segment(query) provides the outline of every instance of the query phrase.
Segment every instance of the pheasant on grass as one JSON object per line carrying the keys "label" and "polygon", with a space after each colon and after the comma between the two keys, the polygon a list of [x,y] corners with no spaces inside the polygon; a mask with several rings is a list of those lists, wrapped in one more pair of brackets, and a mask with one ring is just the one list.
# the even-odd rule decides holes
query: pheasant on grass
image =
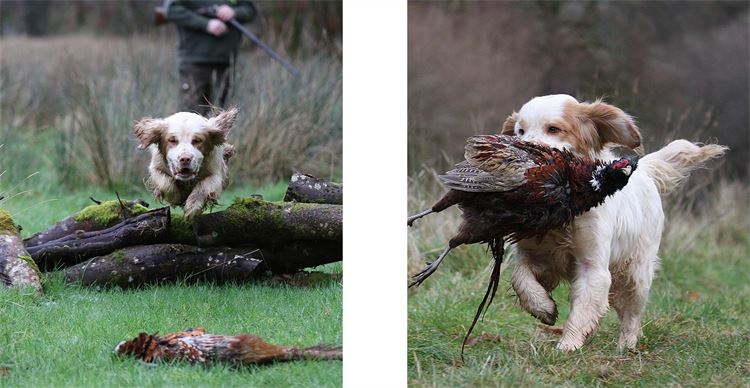
{"label": "pheasant on grass", "polygon": [[193,363],[207,363],[224,362],[237,365],[246,365],[261,364],[280,361],[288,361],[309,359],[314,360],[342,360],[342,347],[317,346],[306,348],[298,348],[269,344],[257,336],[249,335],[226,335],[206,334],[203,327],[182,331],[161,336],[142,332],[133,340],[120,342],[114,349],[114,354],[122,356],[132,356],[146,363],[152,363],[159,360],[172,361],[187,361]]}
{"label": "pheasant on grass", "polygon": [[448,246],[435,261],[413,276],[409,287],[420,284],[434,273],[451,249],[463,244],[488,243],[495,262],[487,290],[464,340],[464,346],[481,313],[492,301],[497,290],[505,240],[512,243],[533,237],[541,237],[550,230],[567,226],[575,217],[604,202],[605,198],[623,188],[637,166],[637,161],[627,156],[610,162],[579,157],[566,150],[562,150],[504,135],[480,135],[470,137],[465,148],[465,160],[438,178],[450,190],[431,208],[408,218],[407,223],[410,227],[414,221],[431,213],[438,212],[457,204],[462,212],[463,221],[454,237],[449,240]]}

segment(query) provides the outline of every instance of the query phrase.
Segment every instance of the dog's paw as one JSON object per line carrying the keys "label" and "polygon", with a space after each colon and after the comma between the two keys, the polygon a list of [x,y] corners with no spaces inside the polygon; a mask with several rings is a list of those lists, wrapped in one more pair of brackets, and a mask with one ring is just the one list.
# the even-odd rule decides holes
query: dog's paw
{"label": "dog's paw", "polygon": [[572,340],[568,338],[562,338],[558,343],[556,347],[557,350],[563,352],[569,352],[574,351],[580,349],[583,345],[583,341],[576,340]]}
{"label": "dog's paw", "polygon": [[619,352],[630,351],[635,350],[638,340],[641,335],[640,331],[634,332],[621,333],[618,342],[617,349]]}
{"label": "dog's paw", "polygon": [[204,206],[205,202],[204,200],[195,198],[193,195],[190,195],[187,200],[183,208],[184,210],[184,216],[186,220],[190,221],[195,217],[201,214]]}
{"label": "dog's paw", "polygon": [[528,298],[520,300],[521,305],[526,311],[546,325],[553,326],[555,323],[558,316],[558,312],[556,302],[552,299],[550,295],[544,295],[544,297]]}
{"label": "dog's paw", "polygon": [[187,221],[191,221],[196,217],[202,214],[202,209],[191,209],[186,206],[184,209],[184,219]]}
{"label": "dog's paw", "polygon": [[555,323],[558,316],[558,312],[557,307],[554,301],[552,301],[551,306],[548,306],[544,309],[532,312],[532,315],[546,325],[550,326],[554,326]]}

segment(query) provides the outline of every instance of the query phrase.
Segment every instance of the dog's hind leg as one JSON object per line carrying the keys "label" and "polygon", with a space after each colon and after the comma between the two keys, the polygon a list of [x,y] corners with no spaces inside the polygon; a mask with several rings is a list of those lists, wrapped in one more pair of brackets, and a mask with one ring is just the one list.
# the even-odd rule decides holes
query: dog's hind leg
{"label": "dog's hind leg", "polygon": [[613,275],[611,299],[613,306],[616,310],[620,321],[620,333],[618,343],[618,350],[634,349],[639,338],[642,334],[641,323],[641,317],[646,304],[658,259],[654,254],[650,256],[634,259],[624,271]]}

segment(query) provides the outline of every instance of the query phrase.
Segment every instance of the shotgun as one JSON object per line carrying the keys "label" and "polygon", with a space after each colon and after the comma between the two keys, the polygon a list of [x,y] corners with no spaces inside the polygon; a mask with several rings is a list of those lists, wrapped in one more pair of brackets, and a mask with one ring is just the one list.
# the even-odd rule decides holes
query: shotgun
{"label": "shotgun", "polygon": [[[288,71],[295,76],[299,76],[299,70],[297,69],[272,49],[259,38],[254,33],[243,26],[235,19],[230,19],[227,23],[236,29],[264,51],[268,55],[279,63]],[[154,8],[154,24],[157,26],[163,25],[169,22],[164,7],[159,6]],[[211,17],[215,17],[215,14],[217,6],[211,6],[211,7],[199,9],[196,12],[204,16]]]}

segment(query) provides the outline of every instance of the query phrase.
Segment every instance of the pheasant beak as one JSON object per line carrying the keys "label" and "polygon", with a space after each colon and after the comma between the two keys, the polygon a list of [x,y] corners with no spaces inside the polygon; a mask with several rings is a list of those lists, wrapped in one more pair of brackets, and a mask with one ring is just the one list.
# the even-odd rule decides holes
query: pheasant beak
{"label": "pheasant beak", "polygon": [[632,172],[632,166],[628,165],[624,167],[623,166],[620,170],[627,176],[631,176],[630,175]]}

